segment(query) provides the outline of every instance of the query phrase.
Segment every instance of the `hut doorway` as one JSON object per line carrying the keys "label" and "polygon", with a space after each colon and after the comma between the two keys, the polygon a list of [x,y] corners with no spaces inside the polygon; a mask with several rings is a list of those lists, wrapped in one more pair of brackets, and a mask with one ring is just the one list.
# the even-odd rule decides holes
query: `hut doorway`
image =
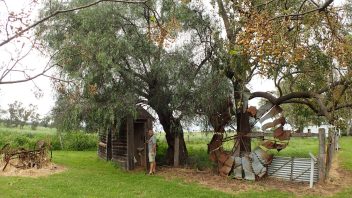
{"label": "hut doorway", "polygon": [[132,170],[136,167],[148,167],[147,145],[146,143],[148,130],[152,130],[152,124],[154,119],[147,111],[140,107],[137,107],[137,116],[127,116],[119,121],[121,123],[119,127],[113,126],[106,131],[107,132],[102,131],[99,135],[98,154],[100,158],[113,161],[120,165],[124,169],[128,170]]}
{"label": "hut doorway", "polygon": [[145,146],[147,130],[146,129],[145,122],[134,122],[134,136],[135,134],[134,141],[135,148],[134,153],[134,155],[136,159],[136,161],[135,165],[145,167],[146,165],[146,144]]}

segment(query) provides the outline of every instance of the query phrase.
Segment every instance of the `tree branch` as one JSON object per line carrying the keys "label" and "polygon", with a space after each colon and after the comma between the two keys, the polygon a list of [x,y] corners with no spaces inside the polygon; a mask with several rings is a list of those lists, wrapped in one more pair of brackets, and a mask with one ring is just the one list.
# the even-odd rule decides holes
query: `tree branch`
{"label": "tree branch", "polygon": [[328,86],[319,90],[319,91],[316,92],[319,94],[324,93],[328,91],[337,86],[342,85],[350,85],[352,82],[352,80],[349,80],[343,79],[339,81],[336,81],[332,83]]}
{"label": "tree branch", "polygon": [[57,15],[65,13],[74,11],[91,7],[98,4],[102,2],[114,2],[125,3],[134,4],[145,3],[146,1],[147,0],[141,1],[133,0],[127,1],[129,0],[99,0],[94,2],[81,6],[70,9],[64,10],[58,10],[51,14],[39,20],[31,25],[30,25],[17,33],[11,36],[5,40],[0,43],[0,47],[8,43],[14,39],[20,36],[24,33],[35,27],[40,24],[48,20]]}
{"label": "tree branch", "polygon": [[289,100],[297,98],[314,98],[314,94],[310,92],[293,92],[286,95],[282,96],[278,98],[271,94],[272,93],[264,92],[256,92],[252,93],[249,99],[252,99],[258,97],[264,98],[271,102],[271,103],[275,105],[279,105]]}
{"label": "tree branch", "polygon": [[222,0],[217,0],[217,1],[219,8],[219,12],[224,22],[225,28],[227,35],[228,38],[230,42],[234,39],[233,36],[234,36],[230,26],[230,22],[224,7]]}
{"label": "tree branch", "polygon": [[317,114],[319,115],[320,113],[320,111],[310,102],[306,100],[292,99],[284,102],[282,103],[284,104],[294,103],[297,104],[302,104],[307,106]]}
{"label": "tree branch", "polygon": [[[335,110],[340,110],[338,109],[348,108],[352,107],[352,103],[345,103],[347,104],[342,104],[338,105],[333,109]],[[330,108],[327,110],[330,112],[333,110]]]}
{"label": "tree branch", "polygon": [[23,72],[25,76],[28,76],[26,77],[25,78],[25,79],[10,81],[0,81],[0,84],[7,84],[20,83],[30,81],[38,77],[43,75],[48,71],[56,65],[53,65],[45,69],[41,72],[33,76],[29,76],[23,71],[20,72]]}
{"label": "tree branch", "polygon": [[269,1],[268,1],[259,5],[255,6],[258,8],[263,7],[261,6],[266,6],[271,3],[275,1],[276,0],[271,0]]}
{"label": "tree branch", "polygon": [[315,9],[312,9],[302,13],[291,14],[285,15],[281,15],[274,17],[268,20],[270,21],[275,20],[280,18],[291,17],[296,17],[301,16],[312,13],[313,12],[319,11],[320,12],[325,10],[334,0],[326,0],[326,2],[321,6]]}

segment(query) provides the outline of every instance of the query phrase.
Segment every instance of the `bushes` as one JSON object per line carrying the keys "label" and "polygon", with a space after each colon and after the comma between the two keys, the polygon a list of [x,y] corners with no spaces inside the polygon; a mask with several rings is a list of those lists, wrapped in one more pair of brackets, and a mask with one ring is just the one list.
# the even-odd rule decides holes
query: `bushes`
{"label": "bushes", "polygon": [[35,144],[40,138],[32,136],[30,136],[26,134],[18,135],[20,134],[15,134],[8,132],[0,132],[0,148],[2,148],[5,144],[10,143],[11,147],[17,147],[30,148],[30,149],[34,148]]}
{"label": "bushes", "polygon": [[70,133],[65,133],[61,134],[61,139],[63,148],[62,149],[59,135],[55,135],[55,138],[52,138],[51,145],[53,150],[62,150],[79,151],[96,150],[97,148],[97,143],[98,139],[96,134],[89,134],[81,132],[74,132]]}
{"label": "bushes", "polygon": [[77,151],[92,150],[96,150],[98,141],[97,134],[89,134],[81,132],[65,133],[61,134],[63,148],[61,148],[60,138],[56,132],[49,133],[31,132],[22,131],[20,132],[16,131],[11,128],[0,128],[0,150],[6,143],[10,143],[11,147],[23,147],[27,149],[34,149],[36,142],[40,140],[44,140],[51,143],[52,150],[66,150]]}
{"label": "bushes", "polygon": [[97,148],[97,135],[95,134],[88,134],[80,132],[77,132],[73,133],[66,133],[63,137],[63,142],[65,151],[66,150],[78,151],[91,150],[96,150]]}

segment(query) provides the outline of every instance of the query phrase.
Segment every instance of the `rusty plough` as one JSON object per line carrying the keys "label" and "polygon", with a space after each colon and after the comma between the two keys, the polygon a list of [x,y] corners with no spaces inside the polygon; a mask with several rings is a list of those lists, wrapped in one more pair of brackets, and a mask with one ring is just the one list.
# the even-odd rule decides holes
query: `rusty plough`
{"label": "rusty plough", "polygon": [[49,144],[45,143],[45,142],[41,140],[36,143],[35,149],[31,150],[29,150],[22,148],[12,148],[11,149],[10,144],[5,144],[0,151],[0,156],[2,155],[3,156],[3,160],[4,166],[2,167],[2,171],[6,171],[4,170],[10,165],[16,168],[21,169],[27,169],[36,167],[37,169],[41,168],[51,160],[51,154],[49,159],[48,154],[50,148]]}

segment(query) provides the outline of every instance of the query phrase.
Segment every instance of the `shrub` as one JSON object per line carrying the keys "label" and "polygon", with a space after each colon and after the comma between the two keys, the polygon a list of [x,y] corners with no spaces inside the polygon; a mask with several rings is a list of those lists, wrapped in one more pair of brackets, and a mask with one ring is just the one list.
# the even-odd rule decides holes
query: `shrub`
{"label": "shrub", "polygon": [[17,147],[28,147],[29,145],[29,139],[25,136],[16,136],[13,142],[13,144],[11,144],[12,146]]}
{"label": "shrub", "polygon": [[[33,132],[19,131],[13,128],[4,128],[0,127],[0,150],[5,144],[10,143],[11,147],[23,147],[27,149],[34,149],[36,142],[40,140],[44,140],[50,142],[52,150],[62,150],[60,142],[60,139],[58,135],[55,131],[50,132],[46,132],[38,130],[37,132]],[[98,141],[97,134],[89,134],[82,132],[73,132],[71,133],[62,133],[63,150],[73,150],[77,151],[92,150],[96,150]]]}
{"label": "shrub", "polygon": [[64,137],[64,146],[65,150],[71,150],[80,151],[89,150],[93,150],[97,149],[97,136],[80,132],[76,132],[72,133],[67,133]]}

